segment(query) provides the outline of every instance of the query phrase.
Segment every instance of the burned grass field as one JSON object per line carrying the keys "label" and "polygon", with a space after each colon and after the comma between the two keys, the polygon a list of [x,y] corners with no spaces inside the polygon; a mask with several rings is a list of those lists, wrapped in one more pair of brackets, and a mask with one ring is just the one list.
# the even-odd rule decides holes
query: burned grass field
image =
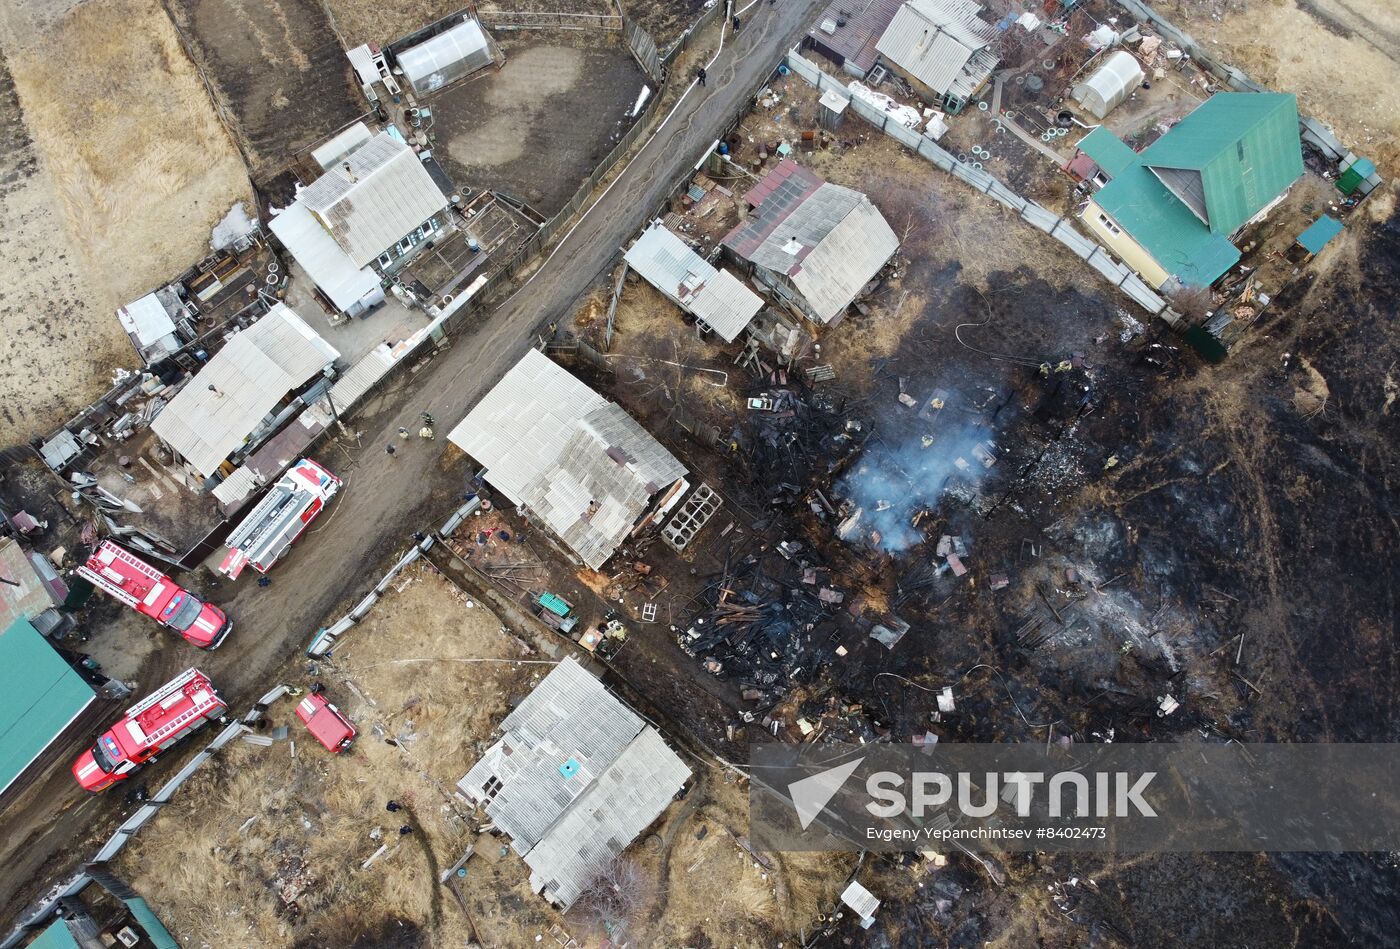
{"label": "burned grass field", "polygon": [[[1149,319],[1060,247],[864,126],[847,122],[834,145],[799,158],[828,180],[866,192],[904,242],[898,262],[801,364],[832,367],[821,382],[798,368],[736,367],[733,350],[695,336],[675,307],[645,285],[625,288],[607,374],[593,378],[732,503],[672,577],[673,633],[700,668],[735,685],[744,734],[874,741],[1392,741],[1394,729],[1393,641],[1397,553],[1394,344],[1387,314],[1398,289],[1393,193],[1377,193],[1348,226],[1346,242],[1284,286],[1277,270],[1267,274],[1274,303],[1224,365],[1209,367],[1164,326]],[[898,893],[915,874],[925,886],[892,901],[886,924],[891,942],[1100,939],[1106,945],[1155,944],[1175,932],[1192,944],[1228,943],[1242,925],[1275,942],[1371,941],[1392,924],[1393,909],[1369,905],[1395,881],[1390,863],[1363,856],[997,857],[981,864],[955,855],[944,869],[885,865],[875,877]],[[741,162],[815,124],[808,91],[778,79],[776,108],[758,107],[731,141]],[[731,222],[705,199],[671,219],[707,250]],[[579,331],[597,340],[605,295],[586,303]],[[771,399],[773,410],[748,410],[748,398]],[[1159,891],[1182,893],[1159,910]],[[718,529],[737,518],[753,530]]]}

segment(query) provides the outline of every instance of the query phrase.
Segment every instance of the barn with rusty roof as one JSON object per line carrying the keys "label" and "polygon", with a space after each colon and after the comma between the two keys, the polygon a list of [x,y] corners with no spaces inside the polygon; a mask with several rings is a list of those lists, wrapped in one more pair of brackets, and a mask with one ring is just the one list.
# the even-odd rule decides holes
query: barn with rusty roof
{"label": "barn with rusty roof", "polygon": [[758,280],[816,324],[836,325],[865,286],[877,275],[899,248],[899,241],[879,210],[861,192],[825,182],[811,171],[786,158],[744,196],[753,213],[722,239],[724,249],[738,264],[747,265]]}

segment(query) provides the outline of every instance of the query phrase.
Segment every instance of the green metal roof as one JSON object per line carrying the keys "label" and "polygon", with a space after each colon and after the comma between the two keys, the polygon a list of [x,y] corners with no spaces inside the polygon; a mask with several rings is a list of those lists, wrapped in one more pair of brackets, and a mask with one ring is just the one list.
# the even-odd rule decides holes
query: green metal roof
{"label": "green metal roof", "polygon": [[1093,129],[1078,142],[1077,148],[1091,158],[1110,178],[1118,174],[1137,161],[1137,154],[1104,126],[1101,125]]}
{"label": "green metal roof", "polygon": [[1296,101],[1292,93],[1217,93],[1141,153],[1140,163],[1151,168],[1180,170],[1197,173],[1211,232],[1229,236],[1283,192],[1304,173]]}
{"label": "green metal roof", "polygon": [[1140,164],[1133,164],[1111,180],[1095,197],[1099,205],[1170,274],[1187,286],[1208,286],[1233,266],[1241,255],[1225,237],[1213,233],[1150,171]]}
{"label": "green metal roof", "polygon": [[1319,252],[1338,234],[1344,229],[1342,223],[1329,215],[1324,214],[1315,222],[1301,233],[1297,240],[1309,253],[1314,254]]}
{"label": "green metal roof", "polygon": [[79,944],[70,932],[65,922],[61,919],[56,919],[35,939],[31,941],[27,949],[80,949]]}
{"label": "green metal roof", "polygon": [[[1123,152],[1132,150],[1100,126],[1078,145],[1111,175],[1112,180],[1094,197],[1098,204],[1167,270],[1186,285],[1208,286],[1238,261],[1240,254],[1227,237],[1282,193],[1303,173],[1295,96],[1281,93],[1217,93],[1128,163],[1122,163]],[[1114,173],[1105,161],[1120,164]],[[1188,198],[1198,204],[1194,212]]]}
{"label": "green metal roof", "polygon": [[28,620],[19,619],[0,635],[0,791],[9,786],[67,725],[95,699],[95,692],[58,654]]}
{"label": "green metal roof", "polygon": [[156,916],[144,899],[137,897],[124,900],[124,902],[156,949],[180,949],[178,943]]}

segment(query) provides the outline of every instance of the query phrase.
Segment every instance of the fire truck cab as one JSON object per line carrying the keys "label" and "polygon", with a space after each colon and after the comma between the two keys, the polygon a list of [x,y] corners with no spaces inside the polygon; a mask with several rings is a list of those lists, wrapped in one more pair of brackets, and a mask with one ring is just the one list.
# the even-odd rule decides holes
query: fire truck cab
{"label": "fire truck cab", "polygon": [[84,565],[78,568],[77,573],[98,588],[135,610],[180,633],[182,637],[199,648],[212,650],[220,645],[232,629],[232,624],[222,611],[185,590],[157,569],[111,541],[104,541]]}
{"label": "fire truck cab", "polygon": [[72,766],[74,777],[85,790],[96,792],[128,777],[132,772],[212,719],[220,717],[228,707],[205,674],[192,667],[129,709],[123,718],[99,737],[93,747],[82,754]]}
{"label": "fire truck cab", "polygon": [[341,479],[310,459],[302,459],[286,472],[227,538],[225,544],[229,552],[218,569],[231,578],[236,578],[248,564],[264,573],[273,566],[343,485]]}
{"label": "fire truck cab", "polygon": [[312,689],[296,707],[296,714],[306,725],[313,735],[327,750],[337,754],[349,749],[358,732],[345,716],[317,689]]}

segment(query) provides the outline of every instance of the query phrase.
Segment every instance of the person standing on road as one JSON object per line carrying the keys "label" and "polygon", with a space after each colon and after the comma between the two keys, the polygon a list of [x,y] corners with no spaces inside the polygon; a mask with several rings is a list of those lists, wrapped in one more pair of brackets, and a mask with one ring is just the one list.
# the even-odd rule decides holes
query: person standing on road
{"label": "person standing on road", "polygon": [[396,450],[393,444],[386,445],[386,453],[391,457],[395,456]]}
{"label": "person standing on road", "polygon": [[411,436],[409,430],[405,427],[401,427],[397,430],[401,439],[407,439]]}
{"label": "person standing on road", "polygon": [[697,78],[699,83],[702,87],[706,85],[707,74],[705,68],[702,66],[697,68]]}

